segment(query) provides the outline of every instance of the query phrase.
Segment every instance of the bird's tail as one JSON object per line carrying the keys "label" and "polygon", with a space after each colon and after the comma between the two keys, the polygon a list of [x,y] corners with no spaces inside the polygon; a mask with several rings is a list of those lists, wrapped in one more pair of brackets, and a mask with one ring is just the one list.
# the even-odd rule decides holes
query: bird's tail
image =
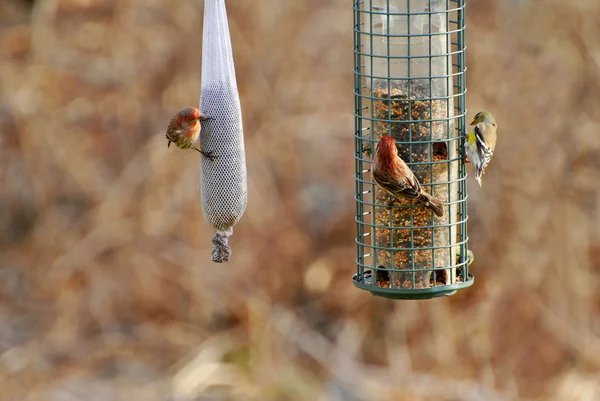
{"label": "bird's tail", "polygon": [[438,217],[442,217],[444,215],[443,202],[424,192],[423,191],[419,199],[424,205],[435,213]]}
{"label": "bird's tail", "polygon": [[482,187],[481,180],[483,172],[483,169],[479,167],[476,166],[475,174],[475,178],[477,181],[480,187]]}

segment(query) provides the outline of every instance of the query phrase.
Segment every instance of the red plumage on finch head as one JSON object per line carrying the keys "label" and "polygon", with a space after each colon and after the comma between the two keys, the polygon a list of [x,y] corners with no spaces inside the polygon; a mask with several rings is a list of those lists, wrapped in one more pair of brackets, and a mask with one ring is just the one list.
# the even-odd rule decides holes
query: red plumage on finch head
{"label": "red plumage on finch head", "polygon": [[193,107],[187,107],[178,112],[171,120],[167,128],[166,137],[168,140],[168,148],[172,142],[182,149],[195,149],[203,155],[213,161],[215,157],[212,152],[205,152],[194,146],[200,135],[201,127],[201,121],[211,120],[210,118],[203,116],[197,108]]}
{"label": "red plumage on finch head", "polygon": [[415,175],[406,164],[398,155],[396,145],[394,139],[389,136],[382,136],[373,160],[372,171],[374,181],[384,190],[394,198],[389,204],[390,208],[394,199],[409,198],[421,203],[434,212],[438,217],[442,217],[444,213],[442,202],[424,191]]}

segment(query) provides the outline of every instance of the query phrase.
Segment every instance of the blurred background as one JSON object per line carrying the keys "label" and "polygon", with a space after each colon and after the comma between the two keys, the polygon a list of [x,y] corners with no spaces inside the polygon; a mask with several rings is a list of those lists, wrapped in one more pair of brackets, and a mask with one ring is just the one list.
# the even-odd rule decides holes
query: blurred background
{"label": "blurred background", "polygon": [[427,301],[388,301],[354,288],[350,278],[355,271],[352,58],[352,2],[345,0],[227,0],[227,6],[243,112],[249,181],[249,205],[231,240],[234,254],[228,265],[210,262],[211,229],[201,213],[198,154],[166,147],[164,131],[171,116],[185,106],[198,104],[201,70],[202,0],[0,0],[0,400],[294,400],[501,401],[508,400],[585,401],[600,400],[600,3],[596,0],[469,0],[467,10],[468,119],[483,108],[494,112],[501,130],[495,156],[480,187],[469,177],[469,229],[475,285],[451,297]]}

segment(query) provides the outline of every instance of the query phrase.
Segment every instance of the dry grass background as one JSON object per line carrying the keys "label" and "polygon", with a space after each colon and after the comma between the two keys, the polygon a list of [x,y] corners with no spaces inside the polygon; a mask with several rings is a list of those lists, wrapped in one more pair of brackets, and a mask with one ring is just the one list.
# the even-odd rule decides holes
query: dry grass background
{"label": "dry grass background", "polygon": [[163,132],[169,117],[181,107],[197,104],[200,84],[202,2],[177,0],[2,0],[0,8],[0,400],[396,400],[500,401],[509,400],[587,401],[600,400],[600,2],[594,0],[468,1],[468,117],[483,107],[496,113],[502,136],[481,190],[470,180],[470,247],[475,253],[476,285],[450,298],[417,302],[391,302],[353,288],[350,278],[354,271],[353,128],[351,2],[344,0],[227,0],[243,112],[249,173],[249,206],[232,239],[234,258],[226,266],[210,263],[211,229],[202,217],[200,198],[198,155],[167,148]]}

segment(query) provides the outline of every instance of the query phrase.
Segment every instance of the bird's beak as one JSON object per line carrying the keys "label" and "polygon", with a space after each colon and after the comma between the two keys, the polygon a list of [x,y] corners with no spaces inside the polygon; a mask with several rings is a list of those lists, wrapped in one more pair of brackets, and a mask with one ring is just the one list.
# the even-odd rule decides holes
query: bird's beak
{"label": "bird's beak", "polygon": [[472,126],[477,124],[476,120],[474,118],[473,121],[469,124]]}
{"label": "bird's beak", "polygon": [[211,120],[213,119],[210,117],[200,116],[199,118],[198,116],[198,121],[202,121]]}

